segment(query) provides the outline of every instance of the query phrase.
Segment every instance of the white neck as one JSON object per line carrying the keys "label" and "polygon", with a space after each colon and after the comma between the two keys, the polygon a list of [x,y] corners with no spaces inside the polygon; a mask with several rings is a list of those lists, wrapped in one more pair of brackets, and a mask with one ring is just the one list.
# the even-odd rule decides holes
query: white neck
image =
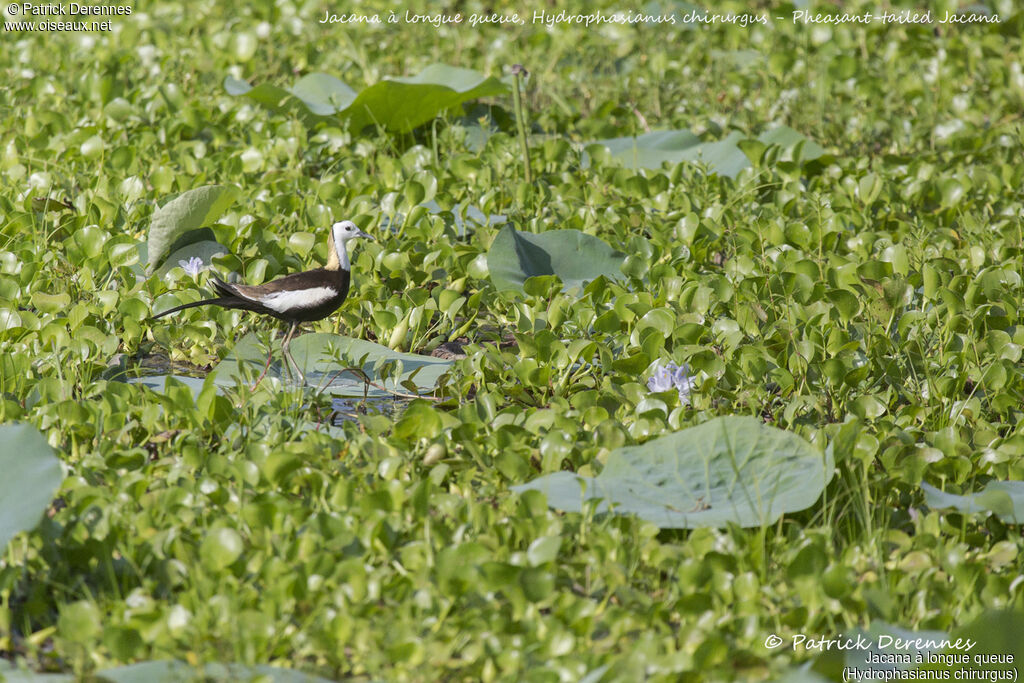
{"label": "white neck", "polygon": [[335,238],[335,245],[338,255],[339,263],[340,268],[347,271],[351,269],[349,257],[347,251],[346,241]]}

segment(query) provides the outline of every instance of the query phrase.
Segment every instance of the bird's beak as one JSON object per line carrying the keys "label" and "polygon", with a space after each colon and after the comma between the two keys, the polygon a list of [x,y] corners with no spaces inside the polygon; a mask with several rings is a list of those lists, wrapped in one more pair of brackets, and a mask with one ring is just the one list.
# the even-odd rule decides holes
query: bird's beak
{"label": "bird's beak", "polygon": [[371,240],[376,241],[374,237],[367,233],[361,230],[359,230],[356,236],[359,237],[366,238]]}

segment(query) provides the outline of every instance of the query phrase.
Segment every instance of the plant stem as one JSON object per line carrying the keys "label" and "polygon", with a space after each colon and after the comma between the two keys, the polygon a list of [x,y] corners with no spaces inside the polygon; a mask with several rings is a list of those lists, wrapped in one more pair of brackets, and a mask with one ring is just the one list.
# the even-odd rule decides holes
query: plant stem
{"label": "plant stem", "polygon": [[524,165],[524,179],[527,184],[532,183],[532,175],[526,129],[526,116],[523,104],[520,87],[521,83],[521,77],[528,74],[527,70],[521,65],[515,64],[511,69],[514,81],[513,98],[518,131],[522,150]]}

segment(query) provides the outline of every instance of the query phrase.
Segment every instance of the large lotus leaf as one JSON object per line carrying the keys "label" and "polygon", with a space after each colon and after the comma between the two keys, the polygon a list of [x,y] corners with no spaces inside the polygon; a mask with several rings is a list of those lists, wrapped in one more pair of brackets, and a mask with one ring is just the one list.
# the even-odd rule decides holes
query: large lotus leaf
{"label": "large lotus leaf", "polygon": [[197,669],[181,661],[170,660],[143,662],[100,671],[97,675],[99,680],[109,683],[173,683],[194,680],[244,682],[248,681],[266,681],[270,683],[331,683],[326,679],[293,670],[263,665],[249,666],[234,664],[211,663]]}
{"label": "large lotus leaf", "polygon": [[193,189],[181,194],[154,212],[148,234],[148,272],[152,273],[155,267],[163,261],[172,245],[183,235],[216,221],[235,200],[238,194],[237,188],[229,186],[212,185]]}
{"label": "large lotus leaf", "polygon": [[[290,345],[291,354],[305,375],[306,385],[321,388],[336,396],[363,397],[382,397],[391,396],[388,392],[366,384],[357,374],[344,370],[348,367],[358,367],[374,381],[392,391],[410,393],[384,370],[384,363],[401,361],[402,371],[399,382],[411,379],[420,391],[430,391],[435,387],[440,376],[450,368],[451,361],[415,354],[397,352],[379,344],[328,333],[313,333],[297,337]],[[237,342],[231,353],[213,369],[216,383],[223,386],[258,377],[267,364],[267,351],[254,334],[248,334]],[[288,377],[280,351],[280,339],[273,344],[274,350],[268,376],[284,379]],[[341,359],[340,363],[334,359],[336,355]]]}
{"label": "large lotus leaf", "polygon": [[231,95],[244,95],[276,111],[285,110],[299,103],[298,114],[308,123],[316,122],[317,117],[336,116],[347,120],[349,127],[357,132],[369,126],[380,126],[393,132],[407,132],[447,111],[460,111],[464,102],[482,97],[505,94],[509,91],[508,85],[499,80],[468,69],[436,64],[428,67],[415,76],[386,79],[364,89],[356,95],[352,89],[334,77],[322,73],[311,74],[301,79],[289,90],[264,84],[252,88],[249,84],[230,77],[225,79],[225,88]]}
{"label": "large lotus leaf", "polygon": [[361,91],[346,114],[350,116],[350,127],[357,132],[370,125],[379,125],[391,131],[407,132],[432,119],[442,112],[453,110],[461,112],[461,106],[464,102],[482,97],[500,95],[509,92],[508,85],[493,77],[489,77],[472,70],[437,64],[426,68],[416,76],[383,80]]}
{"label": "large lotus leaf", "polygon": [[224,85],[228,93],[236,96],[243,95],[276,112],[292,111],[308,125],[312,125],[318,120],[334,115],[350,106],[356,95],[355,91],[335,77],[321,73],[314,73],[300,78],[290,90],[267,84],[261,84],[254,87],[245,82],[229,76],[225,79]]}
{"label": "large lotus leaf", "polygon": [[269,84],[263,83],[254,87],[244,81],[228,76],[224,82],[225,89],[230,94],[236,96],[244,96],[277,113],[290,112],[303,121],[305,125],[312,127],[318,120],[323,120],[325,116],[314,113],[307,104],[298,99],[291,91]]}
{"label": "large lotus leaf", "polygon": [[[637,136],[600,140],[595,143],[606,147],[612,155],[628,168],[660,169],[663,163],[675,164],[683,162],[704,164],[712,174],[733,177],[752,164],[738,145],[745,138],[739,133],[734,131],[721,141],[702,142],[697,136],[686,130],[657,131]],[[790,128],[780,127],[764,133],[757,138],[766,145],[780,145],[791,157],[801,141],[798,158],[805,161],[820,157],[825,150]],[[788,158],[785,152],[781,158]]]}
{"label": "large lotus leaf", "polygon": [[606,147],[612,155],[621,161],[627,168],[641,168],[660,169],[663,162],[676,163],[680,161],[679,154],[702,144],[700,138],[687,130],[667,130],[647,133],[636,137],[624,137],[601,140],[594,142]]}
{"label": "large lotus leaf", "polygon": [[62,466],[43,436],[36,428],[28,424],[13,423],[0,426],[0,470],[5,474],[0,480],[0,554],[16,533],[33,529],[37,524],[52,500],[64,477]]}
{"label": "large lotus leaf", "polygon": [[928,506],[935,508],[954,508],[968,514],[979,513],[995,513],[1004,523],[1017,524],[1024,522],[1024,481],[990,481],[981,492],[964,495],[946,493],[926,483],[922,484]]}
{"label": "large lotus leaf", "polygon": [[526,278],[542,275],[558,275],[566,290],[582,286],[602,275],[611,279],[625,278],[620,268],[626,257],[598,238],[573,229],[555,230],[535,234],[518,231],[511,225],[506,225],[495,238],[487,254],[487,262],[491,280],[498,289],[522,289]]}
{"label": "large lotus leaf", "polygon": [[290,92],[301,100],[315,114],[323,116],[330,115],[348,108],[357,97],[356,92],[343,82],[331,75],[320,73],[314,73],[305,76],[295,83]]}
{"label": "large lotus leaf", "polygon": [[4,660],[0,660],[0,683],[74,683],[77,679],[72,674],[50,674],[19,670],[12,667],[6,668],[7,664]]}
{"label": "large lotus leaf", "polygon": [[663,163],[676,164],[682,162],[696,162],[706,165],[711,173],[733,177],[750,163],[736,144],[743,138],[738,132],[731,133],[724,140],[716,142],[703,142],[688,130],[673,131],[657,131],[634,137],[625,137],[596,141],[611,152],[612,156],[621,161],[625,167],[634,169],[643,168],[656,170],[661,168]]}
{"label": "large lotus leaf", "polygon": [[806,509],[816,501],[834,472],[831,452],[823,454],[798,435],[768,426],[752,417],[722,417],[636,446],[617,449],[609,455],[606,466],[596,478],[583,477],[561,471],[513,488],[518,491],[539,490],[547,494],[549,505],[567,511],[581,511],[588,500],[601,499],[595,510],[636,515],[663,528],[720,527],[732,523],[745,527],[757,527],[773,523],[784,513]]}

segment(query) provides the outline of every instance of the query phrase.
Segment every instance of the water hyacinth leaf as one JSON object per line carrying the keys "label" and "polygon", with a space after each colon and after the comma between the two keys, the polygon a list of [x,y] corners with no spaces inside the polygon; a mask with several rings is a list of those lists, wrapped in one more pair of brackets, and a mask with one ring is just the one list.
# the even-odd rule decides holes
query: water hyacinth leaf
{"label": "water hyacinth leaf", "polygon": [[38,523],[64,478],[62,465],[41,433],[33,425],[18,423],[0,425],[0,468],[5,474],[0,480],[0,553],[16,533],[33,529]]}
{"label": "water hyacinth leaf", "polygon": [[433,438],[441,431],[442,425],[441,419],[429,402],[421,399],[415,399],[404,412],[401,418],[396,424],[394,430],[395,435],[402,439],[413,440],[421,438]]}
{"label": "water hyacinth leaf", "polygon": [[200,545],[200,558],[204,565],[213,570],[221,570],[235,562],[244,550],[244,543],[240,535],[235,530],[228,528],[218,528],[207,534]]}
{"label": "water hyacinth leaf", "polygon": [[979,493],[959,495],[944,492],[926,483],[921,484],[927,504],[933,508],[954,508],[966,514],[983,513],[994,513],[1006,524],[1018,524],[1024,522],[1024,481],[990,481]]}
{"label": "water hyacinth leaf", "polygon": [[[744,141],[744,135],[734,131],[719,141],[704,141],[687,130],[656,131],[633,137],[625,137],[600,140],[593,143],[606,147],[613,157],[621,162],[626,168],[659,170],[664,163],[675,164],[683,162],[698,163],[706,166],[710,173],[733,178],[741,171],[752,164],[739,144]],[[778,145],[784,150],[779,160],[809,161],[822,156],[826,150],[790,128],[780,127],[761,134],[757,139],[763,146]]]}
{"label": "water hyacinth leaf", "polygon": [[805,509],[815,503],[834,473],[831,452],[822,453],[795,434],[768,426],[753,417],[723,417],[635,446],[613,450],[603,471],[596,477],[581,477],[568,472],[556,472],[512,489],[521,492],[537,489],[547,494],[549,506],[567,511],[580,512],[588,501],[598,500],[596,511],[636,515],[663,528],[721,527],[731,523],[750,528],[773,523],[783,514]]}
{"label": "water hyacinth leaf", "polygon": [[211,185],[184,192],[154,212],[148,233],[147,253],[148,257],[148,272],[151,273],[165,259],[171,246],[187,233],[215,222],[235,200],[239,193],[236,187],[217,185]]}
{"label": "water hyacinth leaf", "polygon": [[[379,344],[328,333],[313,333],[297,337],[290,345],[291,354],[303,372],[308,386],[319,387],[336,396],[367,397],[379,398],[390,396],[392,392],[409,393],[404,383],[411,380],[419,391],[430,391],[435,387],[439,379],[450,367],[451,361],[422,355],[397,352]],[[254,379],[262,373],[267,361],[267,351],[254,334],[248,334],[237,342],[229,355],[216,366],[212,373],[218,385],[228,386]],[[288,376],[280,351],[279,341],[275,341],[273,358],[266,376],[286,380]],[[357,373],[346,371],[348,367],[359,367],[371,380],[386,387],[388,391],[367,385]],[[401,374],[397,378],[385,371],[388,363],[401,363]]]}
{"label": "water hyacinth leaf", "polygon": [[779,160],[809,161],[819,158],[827,152],[824,148],[800,133],[786,126],[782,126],[762,133],[757,139],[767,145],[778,145],[785,151]]}
{"label": "water hyacinth leaf", "polygon": [[622,266],[626,256],[598,238],[573,229],[547,231],[537,234],[518,231],[511,225],[506,225],[495,238],[487,254],[487,264],[491,280],[498,289],[522,289],[527,278],[543,275],[557,275],[562,281],[564,291],[582,286],[602,275],[612,279],[623,279]]}
{"label": "water hyacinth leaf", "polygon": [[108,250],[108,259],[112,268],[129,267],[136,265],[140,259],[139,247],[141,243],[132,241],[134,242],[123,242],[115,244]]}
{"label": "water hyacinth leaf", "polygon": [[251,681],[256,680],[274,683],[329,683],[328,679],[321,678],[293,670],[263,665],[249,666],[237,664],[210,663],[198,669],[178,660],[144,662],[108,669],[98,672],[98,680],[113,683],[174,683],[185,680]]}
{"label": "water hyacinth leaf", "polygon": [[227,77],[224,85],[229,94],[246,96],[275,111],[281,111],[296,103],[299,115],[309,126],[320,117],[334,116],[346,120],[352,131],[359,132],[368,127],[379,126],[391,132],[408,132],[447,111],[461,112],[463,103],[478,98],[506,94],[509,90],[508,85],[500,80],[469,69],[433,64],[414,76],[385,79],[356,93],[344,83],[327,74],[316,73],[303,77],[289,90],[265,84],[254,87],[243,81]]}

